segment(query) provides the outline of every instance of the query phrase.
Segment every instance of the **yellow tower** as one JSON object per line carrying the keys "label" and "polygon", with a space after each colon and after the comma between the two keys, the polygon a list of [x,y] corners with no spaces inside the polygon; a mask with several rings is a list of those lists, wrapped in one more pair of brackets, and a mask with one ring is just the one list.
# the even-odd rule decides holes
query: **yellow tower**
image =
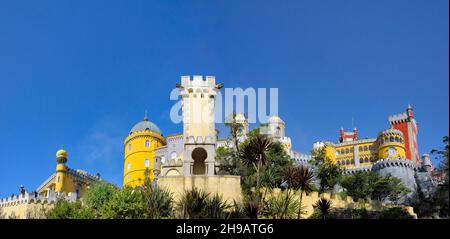
{"label": "yellow tower", "polygon": [[123,186],[129,186],[134,187],[142,185],[144,182],[146,169],[148,170],[150,179],[153,180],[154,176],[153,172],[155,149],[159,147],[164,146],[166,142],[159,128],[153,123],[149,121],[145,116],[144,120],[136,124],[131,130],[124,142],[124,171]]}
{"label": "yellow tower", "polygon": [[377,142],[379,146],[378,149],[378,159],[395,159],[399,158],[406,159],[406,154],[405,150],[403,134],[400,130],[394,129],[388,129],[381,132],[377,138]]}
{"label": "yellow tower", "polygon": [[57,164],[56,168],[56,172],[55,191],[58,192],[64,192],[65,190],[65,185],[67,170],[67,165],[66,167],[67,159],[67,152],[63,149],[57,150],[56,157]]}

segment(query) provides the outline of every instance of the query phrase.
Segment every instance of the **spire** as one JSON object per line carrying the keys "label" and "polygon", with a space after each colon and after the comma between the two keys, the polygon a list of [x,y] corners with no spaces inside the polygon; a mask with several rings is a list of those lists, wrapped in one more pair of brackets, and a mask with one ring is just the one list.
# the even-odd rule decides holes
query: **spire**
{"label": "spire", "polygon": [[147,112],[147,110],[145,110],[144,121],[148,121]]}

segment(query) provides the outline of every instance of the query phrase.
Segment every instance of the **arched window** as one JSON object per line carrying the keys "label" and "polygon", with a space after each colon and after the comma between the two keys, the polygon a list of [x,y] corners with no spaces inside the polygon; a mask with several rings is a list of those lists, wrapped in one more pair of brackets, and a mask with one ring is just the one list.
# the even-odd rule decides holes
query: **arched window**
{"label": "arched window", "polygon": [[145,142],[145,146],[146,148],[150,147],[150,140],[146,140]]}
{"label": "arched window", "polygon": [[127,170],[131,170],[131,163],[129,162],[127,166]]}
{"label": "arched window", "polygon": [[132,147],[131,143],[129,144],[128,145],[128,150],[131,151]]}
{"label": "arched window", "polygon": [[364,160],[365,163],[368,163],[369,162],[369,158],[366,157]]}
{"label": "arched window", "polygon": [[365,162],[364,161],[363,158],[360,158],[359,161],[361,163]]}
{"label": "arched window", "polygon": [[350,153],[350,152],[349,148],[346,148],[345,151],[346,154]]}
{"label": "arched window", "polygon": [[144,164],[145,167],[149,167],[150,165],[149,159],[145,159]]}
{"label": "arched window", "polygon": [[364,146],[364,151],[368,151],[368,146],[366,146],[368,145]]}
{"label": "arched window", "polygon": [[350,160],[346,160],[346,165],[349,165],[350,164]]}
{"label": "arched window", "polygon": [[362,146],[359,146],[358,150],[361,151],[363,150]]}
{"label": "arched window", "polygon": [[392,136],[389,137],[390,142],[394,142],[394,137]]}
{"label": "arched window", "polygon": [[281,137],[281,129],[278,125],[275,129],[275,135],[279,137],[280,135]]}

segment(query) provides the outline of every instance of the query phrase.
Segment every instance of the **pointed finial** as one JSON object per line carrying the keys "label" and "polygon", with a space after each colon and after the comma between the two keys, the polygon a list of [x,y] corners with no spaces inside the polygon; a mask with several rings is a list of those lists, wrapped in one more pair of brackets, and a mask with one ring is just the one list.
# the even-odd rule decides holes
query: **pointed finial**
{"label": "pointed finial", "polygon": [[412,108],[411,104],[408,104],[408,109],[412,109]]}
{"label": "pointed finial", "polygon": [[148,121],[147,112],[147,110],[145,110],[144,121]]}

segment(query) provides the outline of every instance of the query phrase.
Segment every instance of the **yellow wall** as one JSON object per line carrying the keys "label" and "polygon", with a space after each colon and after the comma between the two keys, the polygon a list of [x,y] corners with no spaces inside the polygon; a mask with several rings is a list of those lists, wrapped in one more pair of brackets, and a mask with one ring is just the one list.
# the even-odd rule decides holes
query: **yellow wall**
{"label": "yellow wall", "polygon": [[[153,180],[154,178],[153,170],[155,149],[159,147],[164,146],[166,143],[163,137],[160,135],[150,131],[143,131],[139,132],[136,132],[128,136],[125,141],[124,146],[125,157],[124,158],[124,167],[123,186],[129,186],[134,187],[142,185],[144,181],[145,175],[145,170],[148,169],[150,174],[150,179]],[[147,158],[149,161],[149,165],[147,168],[145,165],[145,161]],[[149,141],[149,145],[150,146],[146,147],[146,143],[147,139]],[[131,168],[127,167],[130,163]],[[131,145],[131,149],[130,151],[129,145]]]}
{"label": "yellow wall", "polygon": [[54,205],[53,203],[39,202],[37,203],[19,203],[11,206],[1,207],[0,208],[0,219],[6,219],[10,218],[15,219],[44,219],[45,217],[45,212],[51,209]]}
{"label": "yellow wall", "polygon": [[[304,208],[305,215],[304,213],[301,218],[307,218],[311,216],[314,211],[314,207],[313,207],[320,198],[324,198],[330,200],[332,204],[331,207],[334,208],[344,208],[357,209],[363,207],[370,211],[380,211],[387,208],[395,206],[395,205],[386,204],[376,201],[362,203],[358,203],[354,202],[352,198],[348,196],[343,199],[338,195],[331,195],[328,193],[319,194],[318,192],[313,192],[308,195],[303,194],[302,201],[302,205]],[[416,218],[418,217],[414,212],[413,208],[409,206],[400,206],[407,210],[409,214]],[[272,193],[272,195],[277,195],[280,193],[280,189],[275,189]],[[300,195],[297,191],[293,199],[298,200]]]}
{"label": "yellow wall", "polygon": [[[402,158],[406,158],[406,154],[405,149],[403,144],[396,142],[389,142],[391,143],[384,144],[379,148],[378,155],[379,158],[396,158],[400,157]],[[388,151],[388,150],[391,146],[392,147],[396,149],[396,151],[394,155],[389,156]]]}
{"label": "yellow wall", "polygon": [[242,200],[240,182],[240,176],[224,175],[207,176],[203,175],[196,175],[192,176],[166,176],[158,179],[158,185],[165,187],[170,190],[174,194],[174,198],[177,202],[186,190],[190,190],[196,188],[203,190],[212,194],[218,193],[218,194],[223,196],[223,199],[230,203],[234,200],[238,201],[238,202]]}

